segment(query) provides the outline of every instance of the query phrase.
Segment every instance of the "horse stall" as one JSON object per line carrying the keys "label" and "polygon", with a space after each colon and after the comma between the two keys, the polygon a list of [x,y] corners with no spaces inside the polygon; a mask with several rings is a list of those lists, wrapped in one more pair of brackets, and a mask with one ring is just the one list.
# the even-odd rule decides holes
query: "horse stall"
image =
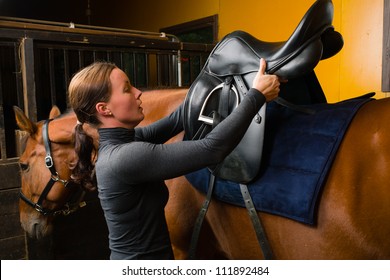
{"label": "horse stall", "polygon": [[154,33],[130,30],[77,25],[71,24],[9,18],[1,17],[0,22],[0,204],[0,259],[107,259],[109,255],[106,226],[96,193],[88,194],[85,200],[88,205],[69,215],[55,217],[53,234],[49,237],[38,240],[28,237],[20,226],[18,206],[21,182],[18,163],[18,158],[23,148],[23,133],[18,130],[14,117],[13,106],[17,106],[23,110],[30,119],[35,121],[47,119],[52,105],[57,105],[62,113],[68,109],[67,94],[67,86],[73,74],[81,68],[97,60],[112,61],[126,72],[133,84],[140,89],[146,89],[170,87],[188,87],[197,76],[214,45],[186,43],[180,42],[175,36],[162,33]]}

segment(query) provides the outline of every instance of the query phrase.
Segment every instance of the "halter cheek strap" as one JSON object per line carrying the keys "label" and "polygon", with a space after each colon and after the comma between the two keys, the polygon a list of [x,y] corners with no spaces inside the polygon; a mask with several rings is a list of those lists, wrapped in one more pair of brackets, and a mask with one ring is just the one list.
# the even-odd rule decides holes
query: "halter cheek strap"
{"label": "halter cheek strap", "polygon": [[[43,140],[45,147],[46,154],[45,161],[46,167],[50,170],[51,174],[51,178],[44,191],[42,194],[45,193],[45,190],[48,189],[47,193],[51,188],[52,186],[55,182],[60,182],[66,187],[68,183],[68,180],[65,180],[60,178],[58,173],[55,168],[53,159],[51,155],[51,142],[49,138],[48,131],[48,125],[51,120],[46,120],[43,126]],[[52,182],[50,187],[49,188],[50,182]]]}

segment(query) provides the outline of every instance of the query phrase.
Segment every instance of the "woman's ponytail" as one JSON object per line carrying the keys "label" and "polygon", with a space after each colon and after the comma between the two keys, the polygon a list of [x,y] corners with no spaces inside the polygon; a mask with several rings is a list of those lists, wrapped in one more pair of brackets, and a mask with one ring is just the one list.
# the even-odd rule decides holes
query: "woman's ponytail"
{"label": "woman's ponytail", "polygon": [[94,145],[94,139],[84,131],[82,124],[78,123],[75,128],[74,140],[75,146],[75,150],[78,157],[78,161],[73,171],[72,175],[72,179],[83,187],[88,190],[96,190],[96,181],[94,169],[94,165],[96,153],[96,149]]}

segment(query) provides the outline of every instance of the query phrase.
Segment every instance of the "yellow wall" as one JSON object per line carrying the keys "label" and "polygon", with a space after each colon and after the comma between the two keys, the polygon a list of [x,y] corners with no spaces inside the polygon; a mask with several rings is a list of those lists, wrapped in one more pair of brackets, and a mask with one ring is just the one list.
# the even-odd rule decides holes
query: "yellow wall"
{"label": "yellow wall", "polygon": [[341,32],[344,37],[345,45],[341,54],[340,69],[341,73],[340,78],[342,82],[340,84],[340,97],[343,99],[353,94],[357,94],[372,91],[377,92],[377,97],[382,97],[385,95],[380,92],[381,88],[382,56],[383,22],[383,12],[384,0],[343,0],[341,10],[342,19]]}
{"label": "yellow wall", "polygon": [[[117,5],[111,19],[113,25],[133,29],[149,31],[157,31],[161,28],[216,14],[219,14],[219,38],[234,30],[244,30],[265,41],[282,41],[288,38],[314,0],[297,0],[293,1],[279,0],[189,0],[184,1],[170,0],[157,1],[153,0],[143,0],[136,3],[124,1],[123,5]],[[383,0],[333,0],[335,10],[334,23],[335,29],[344,36],[344,47],[340,53],[329,59],[320,62],[315,70],[329,102],[334,102],[361,95],[373,91],[377,92],[377,98],[386,96],[381,91],[382,44],[383,30]]]}
{"label": "yellow wall", "polygon": [[[385,97],[381,91],[383,16],[383,0],[333,0],[335,11],[333,25],[344,36],[344,46],[341,52],[335,56],[319,63],[315,70],[329,102],[334,102],[367,93],[373,91],[377,92],[376,97]],[[265,41],[281,41],[286,40],[296,27],[307,10],[314,2],[313,0],[301,0],[293,1],[277,0],[245,1],[246,5],[237,5],[237,0],[220,0],[220,24],[219,31],[221,36],[237,29],[242,29]]]}

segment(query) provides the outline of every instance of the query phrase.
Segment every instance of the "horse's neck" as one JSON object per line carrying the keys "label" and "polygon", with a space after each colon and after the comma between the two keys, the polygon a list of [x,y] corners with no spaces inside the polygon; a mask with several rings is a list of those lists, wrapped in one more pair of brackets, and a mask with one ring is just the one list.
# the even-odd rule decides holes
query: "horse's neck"
{"label": "horse's neck", "polygon": [[[77,118],[74,112],[72,111],[62,116],[55,121],[57,122],[53,122],[53,124],[62,129],[54,129],[52,133],[62,133],[62,137],[73,138],[74,132],[75,127],[77,123]],[[94,144],[96,148],[98,144],[98,136],[97,129],[93,127],[88,124],[83,124],[83,128],[86,133],[94,139]],[[52,136],[55,137],[55,135]],[[58,138],[58,134],[57,135]]]}
{"label": "horse's neck", "polygon": [[154,122],[168,115],[176,109],[183,102],[185,97],[188,89],[171,89],[157,90],[149,91],[144,93],[141,98],[142,102],[142,106],[144,109],[145,118],[140,124],[140,126],[144,126]]}

